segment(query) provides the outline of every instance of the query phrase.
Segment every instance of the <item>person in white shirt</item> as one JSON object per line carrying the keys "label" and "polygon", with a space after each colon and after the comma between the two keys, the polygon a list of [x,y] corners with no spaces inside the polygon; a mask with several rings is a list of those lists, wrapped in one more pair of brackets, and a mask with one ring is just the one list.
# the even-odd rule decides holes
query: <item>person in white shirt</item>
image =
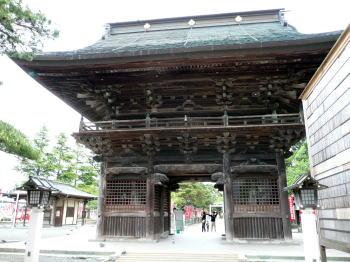
{"label": "person in white shirt", "polygon": [[210,226],[211,216],[209,214],[206,214],[206,231],[209,232],[209,224]]}

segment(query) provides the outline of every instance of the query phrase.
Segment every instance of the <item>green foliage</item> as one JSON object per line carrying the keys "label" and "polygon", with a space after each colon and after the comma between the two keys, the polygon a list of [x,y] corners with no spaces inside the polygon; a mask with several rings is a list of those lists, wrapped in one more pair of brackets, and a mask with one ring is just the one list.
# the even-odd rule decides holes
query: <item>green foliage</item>
{"label": "green foliage", "polygon": [[60,181],[64,183],[73,185],[86,192],[96,194],[98,189],[97,179],[99,172],[99,167],[97,163],[93,161],[92,155],[87,153],[80,145],[76,149],[72,149],[67,143],[67,136],[62,133],[58,136],[54,147],[50,151],[49,146],[50,142],[48,138],[48,131],[46,127],[43,127],[36,136],[34,140],[34,146],[39,154],[38,158],[35,160],[31,160],[20,158],[20,164],[16,169],[29,176],[37,176],[46,177],[50,179]]}
{"label": "green foliage", "polygon": [[[100,168],[98,163],[93,160],[93,156],[85,151],[81,145],[77,145],[77,147],[75,151],[74,150],[75,158],[75,165],[77,176],[77,180],[76,178],[75,184],[80,184],[88,186],[92,188],[97,192],[97,180]],[[92,191],[88,191],[86,192],[90,192]]]}
{"label": "green foliage", "polygon": [[[98,195],[98,188],[97,181],[95,180],[96,182],[91,185],[82,184],[78,184],[77,188],[83,191],[94,195]],[[87,203],[87,207],[90,209],[96,209],[97,207],[97,200],[92,200]]]}
{"label": "green foliage", "polygon": [[0,150],[5,152],[19,156],[25,158],[34,159],[38,159],[39,154],[32,146],[30,142],[25,135],[16,129],[11,125],[0,120]]}
{"label": "green foliage", "polygon": [[51,21],[46,18],[41,12],[35,12],[24,6],[21,0],[0,0],[0,53],[3,53],[20,58],[30,59],[35,52],[41,47],[44,39],[50,39],[58,36],[58,31],[50,29]]}
{"label": "green foliage", "polygon": [[[41,46],[44,39],[53,38],[58,36],[58,32],[50,29],[50,22],[41,12],[33,12],[27,7],[23,6],[21,0],[0,0],[0,54],[7,54],[14,57],[25,59],[31,59],[33,55]],[[37,153],[33,148],[28,140],[22,133],[3,121],[0,121],[0,150],[22,157],[32,159],[37,159],[40,153]]]}
{"label": "green foliage", "polygon": [[308,172],[309,172],[309,161],[307,144],[304,138],[303,140],[299,141],[296,145],[292,147],[293,154],[287,159],[286,160],[287,183],[289,185],[293,184],[299,176]]}
{"label": "green foliage", "polygon": [[198,208],[208,209],[210,204],[213,204],[218,202],[222,202],[222,194],[215,189],[212,185],[201,183],[182,183],[177,191],[172,193],[172,200],[176,205],[178,207],[183,207],[186,205],[191,205]]}
{"label": "green foliage", "polygon": [[34,139],[34,148],[38,153],[38,157],[34,160],[24,158],[20,158],[20,165],[16,167],[17,170],[29,176],[34,176],[49,177],[53,169],[51,162],[51,156],[48,150],[49,140],[47,127],[43,126]]}
{"label": "green foliage", "polygon": [[61,132],[57,138],[56,144],[54,147],[50,156],[50,161],[52,166],[53,174],[54,179],[65,183],[72,184],[76,180],[75,163],[73,162],[74,156],[73,150],[67,145],[67,136]]}
{"label": "green foliage", "polygon": [[[76,170],[77,178],[75,182],[75,186],[82,191],[87,192],[94,195],[98,195],[98,179],[100,167],[98,163],[93,160],[93,156],[85,151],[81,145],[77,145],[75,152],[75,156]],[[91,209],[97,209],[97,201],[93,200],[88,202],[87,207]]]}

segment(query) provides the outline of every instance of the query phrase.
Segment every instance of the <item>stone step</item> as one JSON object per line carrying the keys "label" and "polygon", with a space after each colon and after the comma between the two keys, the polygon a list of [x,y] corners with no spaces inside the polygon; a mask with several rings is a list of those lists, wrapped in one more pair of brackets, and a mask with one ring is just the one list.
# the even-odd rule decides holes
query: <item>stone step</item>
{"label": "stone step", "polygon": [[160,261],[169,262],[234,262],[247,261],[242,258],[237,254],[217,254],[209,253],[211,254],[189,253],[142,253],[128,252],[119,257],[116,261],[119,262],[156,262]]}

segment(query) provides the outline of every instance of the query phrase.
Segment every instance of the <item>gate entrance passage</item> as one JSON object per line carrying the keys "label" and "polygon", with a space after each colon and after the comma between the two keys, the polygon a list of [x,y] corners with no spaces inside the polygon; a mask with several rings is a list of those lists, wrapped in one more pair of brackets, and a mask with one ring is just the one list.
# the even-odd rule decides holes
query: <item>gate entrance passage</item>
{"label": "gate entrance passage", "polygon": [[36,56],[33,61],[16,61],[20,66],[52,92],[81,113],[88,121],[81,121],[79,132],[74,134],[76,140],[91,149],[102,162],[98,222],[98,238],[129,237],[156,239],[169,232],[170,191],[176,190],[179,182],[186,180],[213,181],[218,189],[224,191],[225,221],[226,239],[241,238],[255,238],[286,239],[292,237],[288,217],[287,193],[281,190],[286,184],[284,157],[288,155],[290,146],[304,136],[304,128],[300,114],[300,104],[297,98],[334,43],[339,34],[335,33],[307,35],[299,33],[283,19],[283,9],[248,12],[118,23],[111,23],[103,39],[88,47],[70,52],[47,53]]}

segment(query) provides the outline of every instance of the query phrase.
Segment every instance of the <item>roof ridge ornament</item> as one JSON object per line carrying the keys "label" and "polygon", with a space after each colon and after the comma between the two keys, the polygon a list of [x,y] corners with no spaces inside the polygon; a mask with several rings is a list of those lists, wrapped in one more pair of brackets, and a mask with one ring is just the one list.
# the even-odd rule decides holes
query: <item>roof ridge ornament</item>
{"label": "roof ridge ornament", "polygon": [[111,27],[110,24],[105,24],[104,33],[102,37],[102,40],[104,40],[110,37],[111,33],[110,35],[111,31]]}
{"label": "roof ridge ornament", "polygon": [[243,20],[241,16],[239,15],[238,14],[235,18],[235,20],[238,24],[239,23]]}
{"label": "roof ridge ornament", "polygon": [[262,41],[258,39],[254,36],[249,33],[242,27],[241,28],[241,23],[243,20],[243,18],[239,15],[237,15],[234,20],[235,20],[236,23],[242,32],[247,35],[254,40],[260,43],[260,46],[262,46]]}
{"label": "roof ridge ornament", "polygon": [[196,24],[195,20],[191,19],[188,21],[188,25],[191,27],[192,27]]}
{"label": "roof ridge ornament", "polygon": [[192,33],[192,29],[195,24],[196,24],[195,20],[191,19],[188,21],[188,26],[189,24],[190,28],[187,34],[186,40],[184,44],[184,46],[186,46],[190,38]]}
{"label": "roof ridge ornament", "polygon": [[151,26],[150,23],[145,23],[144,25],[144,29],[146,32],[150,30]]}

